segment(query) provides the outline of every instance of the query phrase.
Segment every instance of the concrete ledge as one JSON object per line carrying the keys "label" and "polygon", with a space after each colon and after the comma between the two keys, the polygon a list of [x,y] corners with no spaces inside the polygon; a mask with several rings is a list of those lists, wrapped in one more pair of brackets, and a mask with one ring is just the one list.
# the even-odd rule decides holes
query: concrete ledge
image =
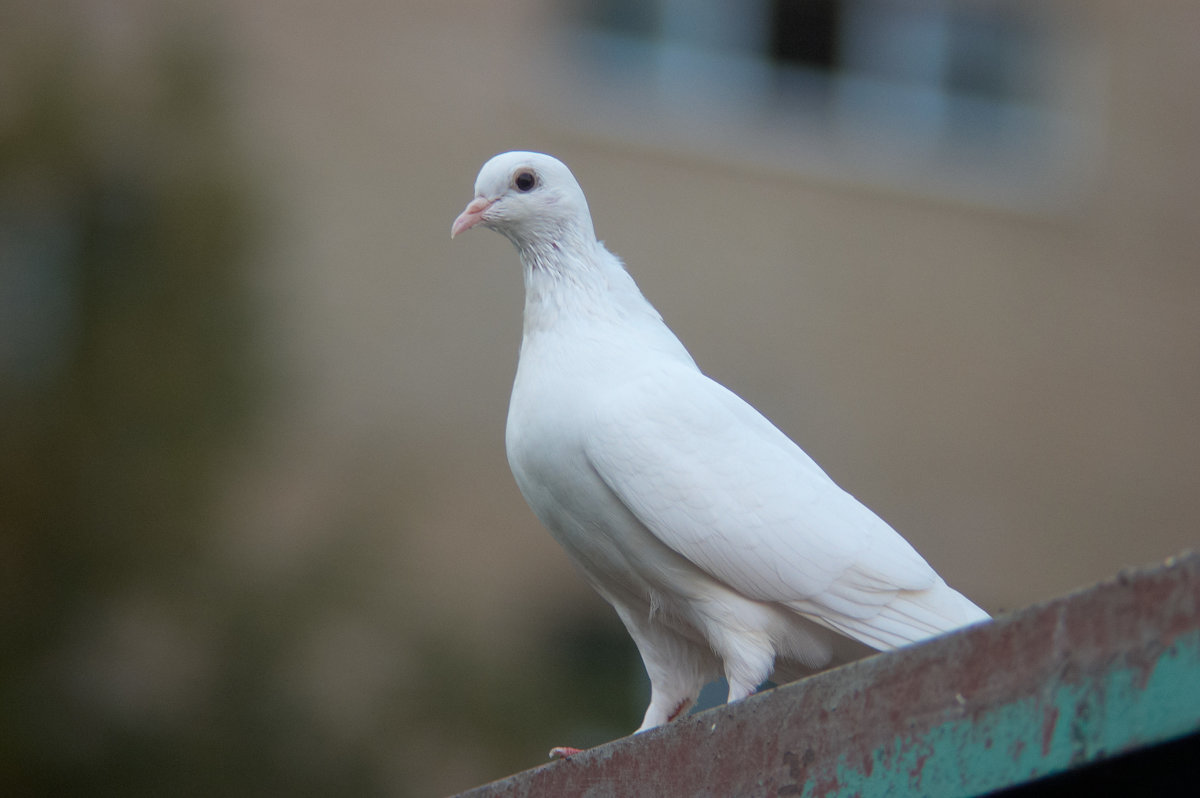
{"label": "concrete ledge", "polygon": [[737,705],[720,707],[635,737],[628,737],[463,793],[471,798],[537,796],[622,796],[652,798],[709,796],[974,795],[1014,786],[1200,731],[1200,554],[1188,553],[1154,566],[1119,574],[1115,579],[947,636],[847,665],[751,698]]}

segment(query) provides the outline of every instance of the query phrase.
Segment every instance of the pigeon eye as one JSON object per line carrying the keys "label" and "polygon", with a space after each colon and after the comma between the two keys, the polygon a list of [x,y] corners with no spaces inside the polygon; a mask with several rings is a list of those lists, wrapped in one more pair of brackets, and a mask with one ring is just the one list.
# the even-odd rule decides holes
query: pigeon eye
{"label": "pigeon eye", "polygon": [[514,185],[520,192],[527,192],[533,189],[537,183],[535,174],[531,171],[526,170],[517,173],[514,178]]}

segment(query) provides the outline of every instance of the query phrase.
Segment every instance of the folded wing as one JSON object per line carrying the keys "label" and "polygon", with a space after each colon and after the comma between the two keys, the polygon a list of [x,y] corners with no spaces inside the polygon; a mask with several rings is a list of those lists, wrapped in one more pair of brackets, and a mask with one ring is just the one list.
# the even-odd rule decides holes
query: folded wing
{"label": "folded wing", "polygon": [[613,492],[658,539],[716,579],[749,599],[782,604],[828,627],[882,650],[918,640],[989,616],[946,584],[899,534],[830,479],[811,458],[753,408],[724,387],[688,367],[669,365],[604,395],[584,447],[591,465]]}

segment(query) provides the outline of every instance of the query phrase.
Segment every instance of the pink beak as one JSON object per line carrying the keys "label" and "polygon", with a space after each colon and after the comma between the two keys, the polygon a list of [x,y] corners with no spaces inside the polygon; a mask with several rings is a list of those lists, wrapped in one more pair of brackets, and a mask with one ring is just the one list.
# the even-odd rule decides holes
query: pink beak
{"label": "pink beak", "polygon": [[487,199],[483,197],[476,197],[470,202],[459,216],[454,220],[451,230],[451,238],[473,227],[482,221],[484,214],[495,200]]}

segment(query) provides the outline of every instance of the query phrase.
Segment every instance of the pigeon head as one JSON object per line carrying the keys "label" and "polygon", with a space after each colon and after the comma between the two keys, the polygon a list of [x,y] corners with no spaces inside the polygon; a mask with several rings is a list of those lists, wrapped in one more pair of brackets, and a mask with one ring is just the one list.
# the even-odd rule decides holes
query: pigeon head
{"label": "pigeon head", "polygon": [[539,153],[517,151],[497,155],[484,164],[475,182],[475,197],[455,220],[451,229],[451,238],[479,224],[503,234],[521,250],[557,248],[560,243],[590,244],[596,240],[585,196],[575,178],[564,164],[551,156]]}

